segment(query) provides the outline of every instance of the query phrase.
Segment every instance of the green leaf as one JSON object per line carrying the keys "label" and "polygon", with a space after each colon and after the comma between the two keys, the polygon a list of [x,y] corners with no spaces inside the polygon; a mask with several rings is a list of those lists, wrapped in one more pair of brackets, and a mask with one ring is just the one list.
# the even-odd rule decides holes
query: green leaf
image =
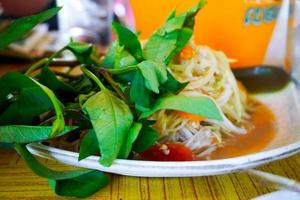
{"label": "green leaf", "polygon": [[104,166],[110,166],[115,159],[116,159],[123,144],[126,140],[127,135],[133,121],[133,116],[127,104],[115,96],[108,90],[104,89],[91,97],[84,103],[83,108],[84,112],[88,114],[90,118],[92,124],[98,140],[100,149],[101,155],[100,163]]}
{"label": "green leaf", "polygon": [[143,50],[144,55],[146,59],[161,62],[168,64],[169,60],[168,61],[169,57],[176,48],[178,34],[179,33],[175,32],[174,33],[170,33],[166,36],[162,36],[158,34],[155,34],[150,37]]}
{"label": "green leaf", "polygon": [[16,101],[10,103],[7,107],[0,115],[0,125],[19,124],[32,124],[33,119],[41,114],[42,114],[52,109],[53,107],[47,96],[39,89],[41,88],[33,87],[27,87],[29,88],[25,88],[21,89],[19,94],[13,95],[16,100]]}
{"label": "green leaf", "polygon": [[180,82],[176,80],[170,72],[168,72],[168,78],[166,82],[160,86],[160,90],[162,94],[169,93],[169,92],[175,94],[177,94],[183,90],[188,84],[188,82],[184,83],[180,83]]}
{"label": "green leaf", "polygon": [[74,87],[74,90],[79,92],[81,94],[87,94],[91,92],[93,88],[93,84],[89,78],[87,76],[83,75],[81,76],[80,76],[75,80],[70,82],[69,84],[73,89]]}
{"label": "green leaf", "polygon": [[183,28],[186,18],[186,13],[184,13],[178,16],[172,17],[174,18],[169,18],[165,23],[158,31],[157,33],[161,35],[167,34],[177,30],[179,30]]}
{"label": "green leaf", "polygon": [[18,19],[13,22],[4,30],[0,32],[0,39],[1,37],[0,44],[0,49],[6,47],[10,44],[21,38],[23,36],[36,26],[36,25],[49,19],[58,13],[61,8],[59,7],[55,7],[40,13],[36,15],[29,16]]}
{"label": "green leaf", "polygon": [[65,48],[71,51],[75,56],[81,64],[90,65],[94,65],[98,66],[100,63],[100,56],[95,45],[85,43],[77,42],[70,42]]}
{"label": "green leaf", "polygon": [[43,90],[30,78],[19,73],[14,72],[10,72],[3,75],[0,79],[0,101],[2,105],[6,102],[6,108],[0,114],[0,125],[19,124],[31,124],[34,117],[38,116],[52,109],[53,106],[49,98]]}
{"label": "green leaf", "polygon": [[175,12],[173,11],[164,24],[158,31],[151,35],[143,50],[144,56],[147,59],[165,63],[166,65],[171,61],[174,56],[178,54],[187,43],[191,37],[193,33],[194,24],[195,16],[198,12],[205,4],[205,0],[200,0],[197,5],[193,6],[192,8],[178,16],[175,16]]}
{"label": "green leaf", "polygon": [[97,139],[97,137],[94,131],[95,130],[89,130],[89,131],[84,137],[81,143],[80,144],[79,161],[88,157],[89,156],[94,155],[99,152],[99,145]]}
{"label": "green leaf", "polygon": [[142,124],[140,123],[133,123],[133,124],[128,133],[127,139],[125,143],[123,143],[123,144],[120,151],[118,158],[124,159],[128,158],[129,155],[132,149],[132,146],[133,144],[136,140],[142,128]]}
{"label": "green leaf", "polygon": [[53,105],[56,117],[54,121],[52,123],[52,127],[51,136],[53,137],[60,133],[60,132],[64,130],[65,126],[65,123],[63,113],[63,104],[59,101],[55,95],[52,90],[51,90],[45,86],[36,81],[35,82],[46,94],[49,98]]}
{"label": "green leaf", "polygon": [[131,84],[130,91],[130,97],[133,102],[137,105],[141,106],[145,108],[150,108],[151,96],[151,91],[146,88],[145,83],[144,77],[142,76],[141,72],[138,71],[135,75],[133,80]]}
{"label": "green leaf", "polygon": [[173,51],[171,55],[170,54],[167,60],[168,64],[173,58],[173,57],[180,53],[181,51],[186,45],[189,41],[193,34],[193,30],[189,28],[183,28],[178,34],[177,48]]}
{"label": "green leaf", "polygon": [[113,22],[112,26],[118,36],[119,45],[124,47],[138,62],[141,62],[143,59],[143,55],[141,45],[136,34],[131,31],[127,28],[118,23],[114,22]]}
{"label": "green leaf", "polygon": [[81,106],[77,103],[75,103],[71,106],[74,106],[74,108],[69,108],[71,107],[66,108],[65,113],[64,111],[64,116],[67,121],[71,122],[72,126],[78,126],[78,129],[77,127],[76,132],[81,131],[92,129],[92,125],[89,118],[81,111]]}
{"label": "green leaf", "polygon": [[119,43],[120,42],[116,39],[111,45],[108,50],[104,57],[103,62],[102,60],[101,66],[108,68],[113,68],[115,65],[115,59],[117,50],[120,46]]}
{"label": "green leaf", "polygon": [[218,120],[219,121],[223,120],[223,118],[217,106],[213,100],[209,97],[205,96],[189,96],[177,95],[173,95],[171,96],[163,97],[158,99],[152,109],[141,114],[140,119],[146,118],[150,116],[156,112],[163,109],[176,110],[177,110],[197,115],[210,119]]}
{"label": "green leaf", "polygon": [[50,185],[58,195],[65,196],[81,198],[85,198],[90,196],[108,184],[108,179],[102,172],[94,170],[82,171],[59,172],[50,169],[44,166],[40,163],[38,161],[27,149],[25,145],[16,144],[16,149],[21,156],[26,162],[26,163],[31,170],[38,175],[45,178],[48,178]]}
{"label": "green leaf", "polygon": [[158,138],[158,134],[156,130],[152,128],[147,126],[143,126],[142,130],[141,130],[139,135],[134,144],[133,149],[135,152],[139,153],[143,152],[156,143],[156,142]]}
{"label": "green leaf", "polygon": [[167,21],[168,21],[176,16],[176,10],[174,10],[176,9],[172,10],[167,18],[166,22]]}
{"label": "green leaf", "polygon": [[137,62],[135,58],[122,46],[119,46],[116,51],[114,59],[114,63],[113,67],[116,68],[121,68],[137,64]]}
{"label": "green leaf", "polygon": [[32,124],[33,118],[42,114],[54,108],[56,116],[56,118],[53,123],[52,130],[52,137],[64,130],[64,119],[62,109],[62,105],[50,89],[31,78],[16,72],[9,72],[0,78],[0,102],[5,102],[9,105],[6,110],[0,113],[0,125],[19,124]]}
{"label": "green leaf", "polygon": [[83,104],[91,97],[97,93],[94,91],[93,91],[88,94],[80,94],[78,97],[78,101],[80,106],[82,107]]}
{"label": "green leaf", "polygon": [[112,45],[109,49],[107,54],[105,56],[101,64],[101,66],[108,68],[120,68],[134,65],[138,63],[134,57],[134,56],[130,54],[124,46],[121,46],[118,40],[115,40]]}
{"label": "green leaf", "polygon": [[60,180],[55,180],[49,179],[49,183],[50,185],[57,195],[71,197],[86,198],[90,196],[106,186],[109,182],[109,179],[101,172],[97,170],[89,170],[89,171],[82,175],[80,175],[70,179]]}
{"label": "green leaf", "polygon": [[73,98],[79,93],[76,90],[66,83],[65,83],[57,78],[56,74],[47,67],[44,67],[42,70],[41,74],[38,77],[40,83],[46,86],[53,91],[58,95],[63,97],[67,97],[68,99]]}
{"label": "green leaf", "polygon": [[143,76],[145,81],[145,86],[150,90],[156,93],[159,93],[159,87],[162,83],[166,82],[167,78],[167,71],[166,66],[162,63],[155,62],[153,61],[147,60],[142,62],[137,65]]}
{"label": "green leaf", "polygon": [[[50,126],[36,126],[16,125],[10,125],[8,126],[0,126],[0,142],[7,143],[28,143],[41,141],[46,140],[51,138],[51,133],[52,127]],[[64,130],[57,135],[57,136],[61,136],[73,130],[78,127],[68,126],[64,128]]]}

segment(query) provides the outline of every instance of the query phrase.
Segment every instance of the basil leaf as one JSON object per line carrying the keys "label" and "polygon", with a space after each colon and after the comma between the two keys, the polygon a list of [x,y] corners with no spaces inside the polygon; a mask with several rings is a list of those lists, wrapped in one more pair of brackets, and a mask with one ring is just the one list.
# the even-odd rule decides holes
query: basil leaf
{"label": "basil leaf", "polygon": [[147,60],[151,60],[161,62],[168,64],[169,60],[169,57],[176,48],[177,39],[178,37],[178,33],[176,32],[172,32],[167,35],[168,36],[164,36],[157,34],[155,34],[150,37],[143,50],[144,56]]}
{"label": "basil leaf", "polygon": [[142,124],[140,123],[133,123],[133,124],[128,133],[127,139],[125,143],[124,142],[121,148],[120,152],[118,156],[118,158],[124,159],[128,158],[129,155],[132,149],[132,146],[133,144],[136,140],[142,128]]}
{"label": "basil leaf", "polygon": [[40,163],[38,161],[27,149],[25,145],[17,144],[15,148],[17,151],[26,162],[26,163],[31,170],[38,175],[45,178],[48,178],[50,185],[58,195],[65,196],[84,198],[90,196],[108,184],[108,179],[102,172],[94,170],[82,171],[59,172],[50,169],[44,166]]}
{"label": "basil leaf", "polygon": [[133,102],[137,105],[141,106],[145,108],[150,108],[150,105],[151,91],[146,88],[145,86],[145,82],[144,78],[141,73],[141,72],[138,71],[135,75],[133,80],[131,84],[130,91],[130,97]]}
{"label": "basil leaf", "polygon": [[178,54],[187,43],[191,37],[193,32],[195,16],[200,9],[205,5],[205,0],[201,0],[198,4],[192,7],[192,8],[176,17],[174,12],[170,15],[164,25],[153,34],[150,37],[143,50],[144,56],[147,59],[166,63],[164,64],[168,64],[174,56]]}
{"label": "basil leaf", "polygon": [[45,93],[33,80],[28,77],[16,72],[10,72],[3,75],[0,79],[0,99],[7,102],[7,107],[0,114],[0,125],[19,124],[31,124],[34,117],[42,114],[52,109],[53,106],[49,98]]}
{"label": "basil leaf", "polygon": [[97,93],[93,91],[91,93],[87,94],[80,94],[78,97],[78,101],[80,106],[82,107],[83,104],[91,97]]}
{"label": "basil leaf", "polygon": [[90,170],[88,171],[82,175],[80,175],[70,179],[60,180],[55,180],[49,179],[49,183],[50,185],[57,195],[71,197],[86,198],[92,195],[98,191],[103,188],[109,183],[109,179],[101,172],[97,170]]}
{"label": "basil leaf", "polygon": [[56,77],[56,74],[47,67],[44,67],[42,70],[41,74],[38,76],[39,80],[40,83],[46,86],[57,94],[58,96],[62,97],[66,97],[67,99],[71,99],[75,97],[78,93],[76,90],[69,85],[60,80]]}
{"label": "basil leaf", "polygon": [[100,163],[104,166],[110,166],[117,157],[122,146],[125,141],[130,127],[133,121],[133,116],[127,104],[115,96],[108,90],[104,89],[91,97],[84,103],[83,108],[84,112],[88,114],[90,118],[92,124],[98,140],[100,149],[101,155]]}
{"label": "basil leaf", "polygon": [[138,63],[134,57],[134,56],[129,53],[123,45],[122,47],[117,39],[112,45],[105,56],[101,64],[101,66],[108,68],[119,68],[123,67],[130,66],[134,65]]}
{"label": "basil leaf", "polygon": [[158,138],[158,134],[156,130],[152,128],[147,126],[143,126],[142,130],[141,130],[139,135],[134,144],[133,150],[138,153],[144,152],[146,150],[150,147],[155,144]]}
{"label": "basil leaf", "polygon": [[87,94],[91,92],[93,88],[93,84],[89,78],[87,76],[83,75],[81,76],[80,76],[75,80],[70,82],[69,85],[76,91],[78,91],[78,93],[83,94]]}
{"label": "basil leaf", "polygon": [[9,107],[0,114],[0,125],[19,124],[31,124],[34,117],[44,113],[54,108],[56,114],[56,118],[53,123],[52,130],[52,136],[54,136],[64,129],[65,124],[62,109],[62,105],[51,90],[45,86],[27,76],[21,74],[16,72],[9,72],[0,78],[0,102],[4,101],[9,102]]}
{"label": "basil leaf", "polygon": [[124,47],[138,62],[141,62],[143,59],[143,55],[141,45],[139,41],[137,36],[131,31],[125,27],[118,23],[114,22],[113,21],[112,26],[118,36],[119,45]]}
{"label": "basil leaf", "polygon": [[100,63],[100,56],[95,45],[85,43],[77,42],[70,42],[65,48],[71,51],[75,56],[81,64],[90,65],[94,65],[98,66]]}
{"label": "basil leaf", "polygon": [[31,87],[27,88],[21,89],[19,94],[11,95],[17,100],[9,104],[5,110],[0,115],[0,125],[19,124],[32,124],[33,119],[41,114],[45,113],[53,108],[51,102],[50,102],[48,97],[39,89],[41,88],[33,87]]}
{"label": "basil leaf", "polygon": [[[52,127],[50,126],[35,126],[15,125],[10,125],[8,126],[0,126],[0,142],[7,143],[29,143],[41,141],[46,140],[51,138],[51,133]],[[67,126],[64,130],[57,135],[57,136],[61,136],[75,129],[76,127],[71,126]]]}
{"label": "basil leaf", "polygon": [[0,32],[0,39],[1,37],[0,44],[0,49],[6,47],[10,44],[19,39],[27,33],[38,24],[45,21],[49,19],[58,13],[61,8],[59,7],[55,7],[40,13],[36,15],[29,16],[18,19],[13,22],[4,30]]}
{"label": "basil leaf", "polygon": [[60,133],[60,132],[64,130],[65,124],[62,107],[63,107],[63,105],[57,98],[54,93],[50,89],[36,81],[35,82],[46,94],[52,103],[53,107],[55,112],[56,118],[52,123],[52,127],[51,136],[53,137]]}
{"label": "basil leaf", "polygon": [[108,68],[113,68],[115,65],[115,59],[117,50],[120,46],[119,43],[120,42],[116,39],[111,45],[108,50],[104,57],[103,62],[102,60],[101,66]]}
{"label": "basil leaf", "polygon": [[176,9],[172,10],[168,16],[166,21],[168,21],[176,16],[176,10],[174,10]]}
{"label": "basil leaf", "polygon": [[65,120],[66,118],[70,123],[71,121],[72,126],[77,126],[79,127],[75,130],[78,131],[82,131],[92,129],[92,126],[89,118],[80,110],[80,106],[78,103],[74,103],[74,106],[77,106],[73,108],[67,107],[64,113]]}
{"label": "basil leaf", "polygon": [[44,85],[53,91],[62,101],[63,102],[68,102],[73,101],[76,96],[77,96],[79,92],[78,92],[72,87],[69,84],[65,83],[57,78],[55,73],[52,71],[47,67],[43,67],[41,74],[39,75],[38,76],[39,83],[43,84]]}
{"label": "basil leaf", "polygon": [[166,82],[160,86],[160,92],[163,94],[171,92],[171,93],[176,94],[177,94],[183,90],[188,84],[188,82],[184,83],[180,83],[180,82],[176,80],[170,72],[168,72],[167,76],[168,78]]}
{"label": "basil leaf", "polygon": [[125,46],[119,46],[116,51],[114,59],[114,63],[113,67],[116,68],[120,68],[129,66],[137,64],[137,62],[135,58],[123,47]]}
{"label": "basil leaf", "polygon": [[159,93],[159,88],[160,84],[165,83],[167,79],[167,71],[166,66],[162,63],[155,62],[148,60],[142,62],[137,65],[143,76],[145,81],[145,86],[150,90],[156,93]]}
{"label": "basil leaf", "polygon": [[[119,68],[136,65],[139,62],[143,60],[143,56],[141,46],[136,34],[135,34],[125,27],[115,22],[113,24],[113,28],[118,35],[118,39],[114,42],[113,43],[111,47],[110,47],[101,64],[101,66],[108,68]],[[127,73],[129,74],[125,74],[119,75],[117,77],[122,80],[130,80],[131,74]]]}
{"label": "basil leaf", "polygon": [[140,119],[146,118],[150,116],[156,112],[162,109],[178,110],[181,111],[201,116],[210,119],[218,120],[219,121],[223,120],[223,118],[217,106],[213,100],[209,97],[203,96],[189,96],[177,95],[173,95],[171,96],[163,97],[158,99],[152,109],[141,114]]}
{"label": "basil leaf", "polygon": [[99,152],[99,145],[97,139],[97,137],[94,131],[95,130],[89,130],[89,131],[84,137],[81,143],[80,144],[79,161],[88,157],[89,156],[94,155]]}

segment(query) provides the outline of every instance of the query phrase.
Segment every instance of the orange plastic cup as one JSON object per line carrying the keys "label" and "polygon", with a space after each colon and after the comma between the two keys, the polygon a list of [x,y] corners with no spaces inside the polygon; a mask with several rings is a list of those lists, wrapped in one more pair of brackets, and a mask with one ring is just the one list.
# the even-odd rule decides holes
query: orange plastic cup
{"label": "orange plastic cup", "polygon": [[[231,65],[234,67],[245,67],[264,64],[281,65],[288,65],[286,60],[288,23],[283,14],[284,1],[276,0],[232,0],[228,1],[212,0],[207,0],[207,5],[201,10],[196,18],[195,35],[195,39],[196,43],[209,46],[214,49],[224,51],[228,57],[238,61]],[[131,0],[132,5],[136,20],[136,27],[137,31],[141,31],[141,37],[145,39],[157,28],[164,22],[170,11],[176,8],[177,12],[182,12],[199,1],[197,0]],[[285,9],[289,10],[289,6],[285,5]],[[290,11],[287,18],[292,16]],[[283,38],[284,42],[277,38]]]}

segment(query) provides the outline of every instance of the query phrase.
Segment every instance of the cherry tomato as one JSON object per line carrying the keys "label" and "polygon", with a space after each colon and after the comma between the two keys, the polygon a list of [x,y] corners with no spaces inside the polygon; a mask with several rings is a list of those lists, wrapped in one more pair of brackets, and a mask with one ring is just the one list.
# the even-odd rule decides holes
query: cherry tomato
{"label": "cherry tomato", "polygon": [[183,145],[178,143],[170,143],[168,144],[161,144],[163,145],[158,144],[151,147],[147,150],[145,152],[141,153],[141,157],[143,160],[158,161],[193,161],[194,159],[194,155],[190,149]]}

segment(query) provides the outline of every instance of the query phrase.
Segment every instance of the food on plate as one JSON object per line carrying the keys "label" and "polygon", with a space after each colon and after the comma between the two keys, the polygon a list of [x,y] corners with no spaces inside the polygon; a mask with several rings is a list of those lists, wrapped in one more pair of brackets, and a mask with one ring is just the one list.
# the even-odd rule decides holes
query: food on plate
{"label": "food on plate", "polygon": [[[0,146],[15,148],[31,169],[38,175],[49,179],[50,185],[58,195],[66,196],[87,197],[108,184],[108,179],[102,172],[94,170],[67,172],[63,173],[54,171],[41,164],[27,149],[26,144],[37,142],[56,147],[79,152],[78,161],[93,155],[100,155],[99,162],[103,167],[110,167],[116,159],[138,159],[162,161],[186,161],[225,158],[256,152],[265,147],[272,139],[276,131],[274,124],[276,120],[271,111],[247,94],[246,89],[234,77],[229,66],[229,60],[223,53],[204,46],[197,46],[192,39],[196,13],[205,5],[205,0],[200,2],[182,14],[178,14],[174,11],[169,15],[164,24],[141,44],[137,34],[118,23],[113,23],[112,26],[117,37],[105,55],[99,54],[95,45],[73,41],[47,58],[37,61],[23,73],[9,72],[0,77]],[[30,30],[36,24],[56,14],[60,8],[54,8],[37,15],[17,20],[1,33],[0,48],[4,48]],[[70,66],[53,66],[54,59],[65,52],[73,54],[78,64]]]}
{"label": "food on plate", "polygon": [[[180,143],[191,149],[194,153],[196,159],[215,159],[219,157],[214,152],[221,147],[219,151],[224,151],[224,147],[232,145],[232,138],[242,138],[247,136],[247,142],[252,136],[254,141],[259,137],[253,133],[258,132],[267,138],[261,142],[257,141],[245,146],[244,149],[250,148],[258,150],[266,146],[272,139],[276,131],[275,123],[275,119],[270,110],[262,105],[256,100],[248,95],[246,88],[239,82],[235,78],[230,68],[230,61],[223,52],[213,50],[205,46],[198,46],[191,42],[183,48],[183,49],[174,62],[168,66],[170,71],[180,83],[188,82],[187,86],[179,93],[180,95],[191,96],[204,96],[212,98],[221,113],[223,120],[219,121],[206,118],[202,116],[179,111],[161,110],[153,115],[151,119],[157,122],[152,126],[160,133],[159,143]],[[264,131],[260,131],[253,119],[259,114],[260,116],[269,115],[269,117],[259,119],[264,122],[266,127],[271,126]],[[245,154],[248,150],[232,150],[231,154],[227,154],[228,157]],[[238,145],[244,145],[241,140]]]}

